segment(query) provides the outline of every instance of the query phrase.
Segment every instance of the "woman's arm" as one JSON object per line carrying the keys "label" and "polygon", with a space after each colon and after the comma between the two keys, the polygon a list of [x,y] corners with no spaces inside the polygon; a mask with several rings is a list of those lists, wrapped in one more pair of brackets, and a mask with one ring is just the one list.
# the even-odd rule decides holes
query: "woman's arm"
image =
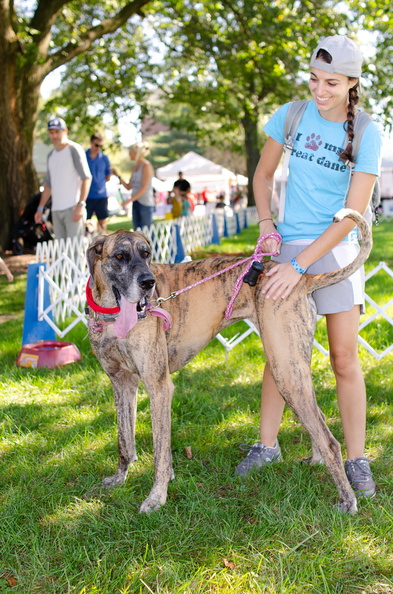
{"label": "woman's arm", "polygon": [[[306,268],[319,259],[344,239],[355,226],[355,222],[345,217],[340,223],[333,223],[327,228],[325,232],[302,251],[297,258],[298,263],[302,268]],[[376,179],[375,175],[359,172],[355,172],[352,178],[347,199],[346,207],[357,211],[364,214],[370,201],[373,189]]]}
{"label": "woman's arm", "polygon": [[128,183],[123,180],[122,179],[117,170],[116,167],[112,167],[112,173],[110,174],[117,176],[119,180],[119,182],[123,187],[129,191],[129,189],[130,191],[132,186],[131,182],[131,178],[130,181]]}
{"label": "woman's arm", "polygon": [[[296,259],[301,268],[306,269],[323,256],[342,241],[354,227],[355,223],[351,220],[346,218],[338,223],[332,223],[319,237],[310,244],[298,255]],[[264,287],[264,292],[266,296],[274,299],[287,297],[302,275],[295,271],[291,263],[282,263],[270,270],[266,275],[271,277]],[[368,206],[376,179],[375,175],[359,172],[355,172],[352,178],[348,194],[346,206],[363,214]]]}
{"label": "woman's arm", "polygon": [[[283,150],[283,145],[274,140],[273,138],[269,137],[266,142],[262,151],[261,156],[254,175],[253,182],[254,195],[258,213],[260,234],[262,236],[275,231],[272,218],[271,209],[271,203],[274,186],[274,175],[280,161]],[[277,250],[277,241],[273,239],[268,239],[263,242],[261,246],[264,252],[269,253]]]}

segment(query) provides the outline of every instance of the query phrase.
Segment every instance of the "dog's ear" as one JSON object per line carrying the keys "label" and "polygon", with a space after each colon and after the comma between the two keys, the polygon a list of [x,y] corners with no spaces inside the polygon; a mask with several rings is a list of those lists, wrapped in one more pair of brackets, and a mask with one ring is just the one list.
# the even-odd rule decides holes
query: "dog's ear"
{"label": "dog's ear", "polygon": [[102,254],[103,248],[104,243],[108,236],[100,235],[95,237],[93,241],[90,245],[87,251],[87,258],[90,274],[92,277],[94,272],[94,264],[97,258],[101,258]]}

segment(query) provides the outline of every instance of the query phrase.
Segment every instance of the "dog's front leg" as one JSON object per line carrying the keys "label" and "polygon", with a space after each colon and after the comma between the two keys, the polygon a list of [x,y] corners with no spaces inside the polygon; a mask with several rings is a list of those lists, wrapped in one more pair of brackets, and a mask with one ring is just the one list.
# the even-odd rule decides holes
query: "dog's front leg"
{"label": "dog's front leg", "polygon": [[150,512],[158,510],[166,502],[168,485],[173,476],[171,448],[171,406],[174,387],[167,367],[163,378],[153,378],[143,379],[146,388],[150,396],[150,403],[152,426],[154,453],[154,460],[155,478],[153,486],[149,495],[140,507],[140,512],[149,514]]}
{"label": "dog's front leg", "polygon": [[112,476],[107,477],[103,481],[104,486],[111,487],[123,484],[127,476],[129,464],[137,459],[135,439],[135,431],[137,400],[137,392],[139,380],[138,375],[121,370],[115,375],[111,377],[114,393],[116,408],[118,432],[118,467],[116,473]]}

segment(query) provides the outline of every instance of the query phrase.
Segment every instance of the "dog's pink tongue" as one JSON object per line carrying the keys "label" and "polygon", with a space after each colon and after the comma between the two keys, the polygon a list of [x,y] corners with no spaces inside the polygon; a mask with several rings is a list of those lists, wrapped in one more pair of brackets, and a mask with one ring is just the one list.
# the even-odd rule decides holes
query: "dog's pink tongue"
{"label": "dog's pink tongue", "polygon": [[137,303],[131,303],[126,300],[123,296],[121,296],[120,307],[120,312],[113,326],[114,334],[119,338],[125,338],[129,331],[134,327],[137,322],[138,318],[137,313]]}

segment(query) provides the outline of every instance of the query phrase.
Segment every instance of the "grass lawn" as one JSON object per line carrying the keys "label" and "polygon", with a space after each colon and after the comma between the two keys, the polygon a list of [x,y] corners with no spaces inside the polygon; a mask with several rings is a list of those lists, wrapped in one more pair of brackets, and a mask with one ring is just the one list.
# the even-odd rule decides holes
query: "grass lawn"
{"label": "grass lawn", "polygon": [[[375,462],[372,466],[378,489],[376,498],[360,502],[356,517],[343,516],[334,509],[338,494],[326,468],[298,464],[310,452],[310,440],[291,412],[286,410],[280,434],[284,462],[242,480],[232,476],[236,465],[244,455],[237,446],[258,440],[260,388],[264,357],[258,337],[253,334],[226,356],[224,347],[215,339],[190,364],[173,376],[176,388],[173,403],[172,445],[176,478],[169,486],[168,502],[162,510],[147,517],[137,513],[153,482],[153,455],[148,396],[141,386],[138,405],[137,440],[139,460],[132,465],[126,484],[110,491],[101,487],[101,480],[114,472],[117,462],[116,425],[111,385],[91,351],[85,327],[80,323],[65,339],[75,342],[83,353],[82,361],[56,370],[16,368],[15,361],[21,345],[26,275],[19,275],[11,286],[0,276],[0,409],[0,593],[31,594],[192,594],[196,593],[251,594],[393,594],[393,408],[393,354],[378,362],[361,346],[360,355],[369,395],[367,453]],[[327,359],[315,349],[311,368],[318,399],[332,433],[343,443],[332,373]],[[375,246],[366,270],[383,260],[393,269],[393,223],[384,222],[374,230]],[[253,252],[258,233],[255,226],[217,246],[208,246],[199,253]],[[363,334],[375,346],[392,343],[392,329],[379,320]],[[383,302],[392,298],[393,280],[380,272],[371,283],[374,299]],[[242,322],[225,331],[228,336],[242,329]],[[192,446],[193,459],[186,457],[184,447]],[[318,340],[324,342],[322,321],[318,328]]]}

